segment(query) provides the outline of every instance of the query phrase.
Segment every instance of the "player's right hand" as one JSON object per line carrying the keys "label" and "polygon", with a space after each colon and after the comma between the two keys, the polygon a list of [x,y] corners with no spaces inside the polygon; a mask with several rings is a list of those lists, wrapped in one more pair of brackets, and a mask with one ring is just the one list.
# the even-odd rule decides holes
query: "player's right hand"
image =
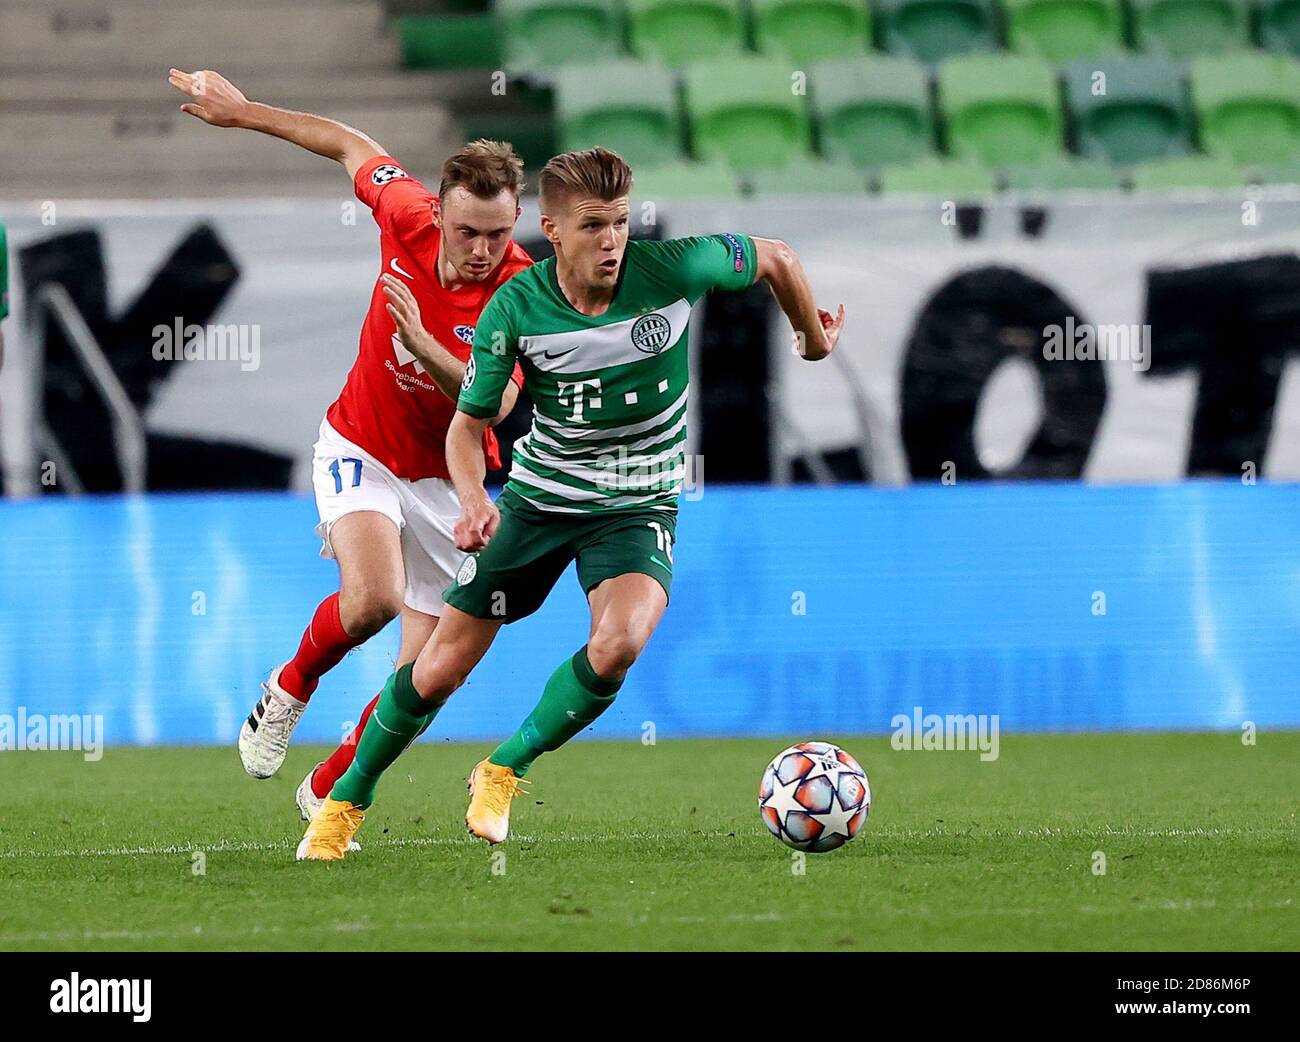
{"label": "player's right hand", "polygon": [[181,110],[211,125],[222,127],[237,127],[249,104],[244,94],[224,77],[210,69],[189,73],[173,68],[169,72],[169,82],[183,93],[196,100],[181,106]]}
{"label": "player's right hand", "polygon": [[463,502],[460,516],[454,528],[454,537],[457,548],[464,552],[473,553],[483,549],[495,533],[500,523],[499,510],[485,493],[482,498]]}

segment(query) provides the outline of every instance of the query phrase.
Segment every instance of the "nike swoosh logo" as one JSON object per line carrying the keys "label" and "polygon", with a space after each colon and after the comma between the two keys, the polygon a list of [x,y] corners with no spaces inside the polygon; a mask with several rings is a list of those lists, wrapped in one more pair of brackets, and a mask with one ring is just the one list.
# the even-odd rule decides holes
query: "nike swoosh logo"
{"label": "nike swoosh logo", "polygon": [[577,350],[577,346],[573,347],[563,351],[555,352],[548,351],[544,352],[544,358],[551,360],[564,356]]}
{"label": "nike swoosh logo", "polygon": [[671,571],[670,567],[662,561],[652,554],[650,556],[650,560],[655,563],[666,569]]}
{"label": "nike swoosh logo", "polygon": [[396,258],[392,259],[390,266],[393,270],[398,273],[409,279],[414,279],[414,276],[403,270],[398,263]]}

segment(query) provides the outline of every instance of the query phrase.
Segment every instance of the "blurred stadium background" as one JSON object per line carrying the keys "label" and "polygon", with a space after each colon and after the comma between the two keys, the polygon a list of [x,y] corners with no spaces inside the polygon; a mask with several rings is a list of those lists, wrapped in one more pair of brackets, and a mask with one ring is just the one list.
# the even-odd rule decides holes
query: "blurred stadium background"
{"label": "blurred stadium background", "polygon": [[[375,274],[376,231],[336,165],[259,135],[209,129],[177,111],[166,68],[218,68],[254,99],[320,113],[360,127],[424,179],[467,137],[509,138],[535,171],[553,151],[600,144],[622,151],[637,169],[636,234],[664,237],[729,230],[786,238],[801,252],[823,306],[848,305],[848,331],[829,363],[801,363],[765,290],[704,300],[694,328],[691,451],[703,460],[701,489],[684,497],[673,608],[600,733],[634,736],[652,719],[660,736],[885,733],[895,713],[1000,713],[1006,730],[1185,729],[1300,725],[1294,666],[1300,647],[1300,4],[1293,0],[504,0],[495,3],[377,0],[32,0],[0,9],[0,223],[6,228],[9,293],[0,417],[0,712],[103,713],[110,744],[231,742],[263,676],[293,650],[310,607],[335,587],[334,565],[317,559],[308,465],[318,423],[349,370]],[[585,604],[569,580],[540,614],[512,628],[433,729],[440,737],[496,737],[530,708],[556,657],[585,633]],[[326,678],[298,735],[334,741],[390,670],[396,628],[363,646]],[[1103,329],[1134,352],[1112,361],[1050,355],[1050,329]],[[157,359],[155,326],[207,326],[206,345],[234,358]],[[545,255],[531,198],[518,237],[536,258]],[[507,442],[525,426],[523,404],[503,429]]]}

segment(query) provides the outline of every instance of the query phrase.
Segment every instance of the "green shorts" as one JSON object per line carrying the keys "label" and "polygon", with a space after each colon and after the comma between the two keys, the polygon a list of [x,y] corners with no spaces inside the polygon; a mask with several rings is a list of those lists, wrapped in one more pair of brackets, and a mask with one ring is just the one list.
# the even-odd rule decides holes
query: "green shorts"
{"label": "green shorts", "polygon": [[670,511],[629,509],[578,515],[543,512],[507,490],[497,499],[501,524],[486,548],[465,558],[454,581],[444,595],[445,602],[473,616],[510,623],[529,616],[540,607],[570,562],[576,560],[579,581],[585,594],[604,580],[628,573],[648,574],[659,582],[668,596],[671,591],[676,514]]}

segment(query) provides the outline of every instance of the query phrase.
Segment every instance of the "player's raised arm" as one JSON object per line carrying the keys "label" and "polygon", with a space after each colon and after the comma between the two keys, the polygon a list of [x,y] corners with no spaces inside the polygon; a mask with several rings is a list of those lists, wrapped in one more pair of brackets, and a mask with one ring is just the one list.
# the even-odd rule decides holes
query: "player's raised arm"
{"label": "player's raised arm", "polygon": [[767,281],[779,305],[794,329],[796,350],[804,359],[816,361],[827,357],[837,344],[845,318],[845,309],[841,303],[835,315],[816,306],[812,288],[796,254],[787,244],[779,240],[754,238],[758,279]]}
{"label": "player's raised arm", "polygon": [[217,72],[206,70],[190,73],[172,67],[169,72],[169,83],[193,100],[181,106],[181,110],[211,125],[225,128],[234,127],[253,130],[288,141],[316,154],[341,162],[351,178],[368,159],[387,154],[382,147],[362,132],[339,122],[311,114],[282,109],[248,100],[242,92]]}

